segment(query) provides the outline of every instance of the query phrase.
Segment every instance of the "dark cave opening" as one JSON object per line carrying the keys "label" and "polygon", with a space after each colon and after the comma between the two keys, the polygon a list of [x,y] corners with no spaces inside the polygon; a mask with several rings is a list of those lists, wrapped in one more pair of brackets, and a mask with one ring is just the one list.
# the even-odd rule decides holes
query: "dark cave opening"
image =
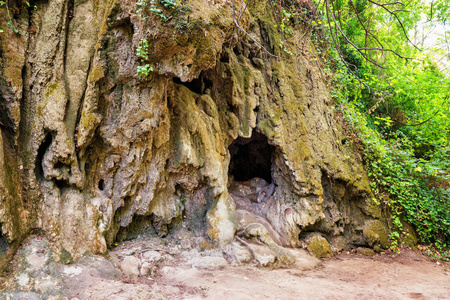
{"label": "dark cave opening", "polygon": [[235,181],[246,181],[256,177],[262,178],[268,182],[266,183],[272,183],[271,167],[272,165],[273,153],[275,148],[269,144],[266,135],[253,131],[251,138],[245,138],[239,137],[228,147],[231,157],[229,169],[229,174],[233,176]]}
{"label": "dark cave opening", "polygon": [[212,88],[213,82],[207,78],[206,77],[202,72],[199,77],[192,80],[193,81],[186,82],[182,82],[179,78],[175,77],[174,76],[173,81],[174,83],[183,85],[193,92],[198,94],[202,94],[204,93],[206,89],[208,89]]}
{"label": "dark cave opening", "polygon": [[98,189],[102,191],[104,190],[105,184],[104,180],[102,179],[100,179],[98,183]]}
{"label": "dark cave opening", "polygon": [[8,240],[7,242],[5,235],[4,237],[1,231],[0,232],[0,258],[6,254],[9,247],[9,245]]}

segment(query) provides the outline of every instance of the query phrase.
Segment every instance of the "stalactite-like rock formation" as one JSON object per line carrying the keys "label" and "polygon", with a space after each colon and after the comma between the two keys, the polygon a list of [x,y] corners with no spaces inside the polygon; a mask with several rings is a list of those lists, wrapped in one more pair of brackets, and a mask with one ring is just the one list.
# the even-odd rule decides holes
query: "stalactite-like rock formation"
{"label": "stalactite-like rock formation", "polygon": [[[385,230],[379,208],[373,203],[367,177],[360,160],[341,142],[344,138],[339,122],[335,120],[327,87],[317,68],[312,44],[305,39],[302,55],[288,55],[278,46],[281,39],[268,1],[253,1],[241,19],[241,25],[248,33],[231,40],[234,24],[229,4],[198,0],[184,1],[184,8],[177,17],[164,21],[157,14],[147,11],[145,17],[139,14],[135,1],[95,0],[51,0],[32,2],[29,8],[23,3],[10,3],[9,10],[19,34],[9,29],[7,11],[1,10],[0,24],[5,30],[1,37],[0,94],[0,212],[1,238],[10,243],[21,238],[32,229],[39,229],[51,240],[56,253],[63,258],[76,259],[86,252],[102,253],[117,239],[123,239],[132,227],[146,220],[162,238],[183,224],[198,236],[205,236],[218,246],[228,245],[237,234],[263,236],[266,229],[277,245],[298,247],[312,234],[321,234],[336,250],[351,245],[386,245]],[[232,198],[230,188],[244,188],[259,178],[265,179],[266,195],[254,190],[242,195],[256,197],[249,205],[261,205],[265,212],[260,214],[236,206],[236,189]],[[135,70],[141,63],[135,53],[140,39],[146,39],[149,45],[147,62],[154,69],[147,77],[139,76]],[[261,46],[283,58],[269,56]],[[260,224],[256,232],[253,224]]]}

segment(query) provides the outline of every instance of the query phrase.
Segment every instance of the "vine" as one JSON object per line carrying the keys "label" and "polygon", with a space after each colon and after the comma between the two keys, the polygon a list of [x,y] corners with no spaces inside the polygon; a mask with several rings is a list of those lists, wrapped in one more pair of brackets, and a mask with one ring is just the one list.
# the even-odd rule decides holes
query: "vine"
{"label": "vine", "polygon": [[[182,15],[191,11],[190,7],[181,3],[181,2],[174,0],[138,0],[136,3],[136,8],[135,15],[144,21],[152,14],[156,16],[164,23],[166,23],[175,18],[177,19],[181,19]],[[149,41],[145,38],[141,38],[136,49],[136,54],[141,64],[137,68],[137,74],[142,77],[146,77],[155,69],[148,63],[149,57]],[[181,22],[176,26],[177,30],[181,30],[186,27],[185,23]]]}
{"label": "vine", "polygon": [[[18,34],[20,33],[18,29],[14,26],[13,21],[11,17],[9,8],[8,3],[4,1],[0,1],[0,7],[3,7],[3,5],[6,9],[8,20],[7,25],[12,29],[14,33]],[[0,33],[4,32],[4,29],[2,28],[0,28]],[[29,6],[29,4],[27,1],[27,5]]]}
{"label": "vine", "polygon": [[149,57],[149,47],[148,40],[146,39],[141,39],[136,50],[136,54],[140,61],[142,65],[138,66],[137,68],[137,72],[139,76],[146,77],[154,70],[152,66],[150,66],[150,64],[144,62],[148,61]]}

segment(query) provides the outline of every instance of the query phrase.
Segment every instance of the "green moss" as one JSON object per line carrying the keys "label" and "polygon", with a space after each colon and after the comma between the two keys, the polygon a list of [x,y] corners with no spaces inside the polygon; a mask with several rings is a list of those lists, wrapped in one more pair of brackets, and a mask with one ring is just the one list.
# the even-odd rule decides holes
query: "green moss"
{"label": "green moss", "polygon": [[403,228],[403,232],[401,236],[401,241],[402,243],[407,245],[412,248],[414,248],[416,247],[418,242],[418,238],[416,233],[412,226],[405,222],[402,222]]}
{"label": "green moss", "polygon": [[385,225],[379,220],[371,220],[365,222],[363,229],[363,235],[368,245],[372,247],[379,245],[386,250],[390,245],[388,237],[388,231]]}
{"label": "green moss", "polygon": [[374,247],[374,251],[377,253],[381,253],[383,250],[384,249],[377,245],[375,246]]}
{"label": "green moss", "polygon": [[244,135],[245,136],[250,136],[251,134],[251,130],[249,124],[249,120],[251,111],[250,107],[249,98],[247,97],[245,97],[244,104],[244,116],[242,120],[240,121],[242,122],[241,131]]}
{"label": "green moss", "polygon": [[240,125],[241,123],[240,129],[241,133],[245,136],[250,136],[251,132],[251,129],[249,125],[250,115],[252,113],[252,109],[249,96],[247,96],[253,93],[250,91],[251,85],[251,78],[252,74],[248,66],[238,64],[234,64],[233,72],[235,79],[235,88],[237,92],[236,95],[232,95],[235,97],[242,97],[242,99],[233,99],[239,103],[240,113],[239,112]]}
{"label": "green moss", "polygon": [[45,95],[48,97],[50,95],[54,93],[54,91],[60,86],[56,83],[51,83],[53,84],[49,84],[51,85],[47,87],[45,91]]}
{"label": "green moss", "polygon": [[263,130],[264,134],[268,137],[275,137],[276,133],[275,128],[275,123],[272,119],[268,119],[261,122],[260,121],[259,128]]}
{"label": "green moss", "polygon": [[9,237],[13,240],[21,237],[24,233],[27,220],[22,220],[24,208],[23,207],[21,191],[21,182],[17,166],[18,166],[17,158],[16,154],[8,144],[8,140],[4,137],[0,128],[0,147],[3,147],[0,151],[0,168],[3,168],[0,172],[0,208],[3,207],[5,215],[3,218],[8,225],[12,232],[9,232]]}
{"label": "green moss", "polygon": [[64,249],[61,250],[60,259],[61,263],[66,264],[72,263],[73,262],[73,258],[71,254],[67,251]]}
{"label": "green moss", "polygon": [[367,197],[362,201],[358,204],[359,206],[365,214],[372,217],[377,219],[381,218],[381,210],[380,206],[376,203],[375,199],[372,195],[372,197]]}
{"label": "green moss", "polygon": [[313,255],[318,258],[327,258],[332,256],[332,252],[331,247],[327,240],[325,238],[318,234],[313,234],[312,236],[307,239],[307,248],[309,252]]}
{"label": "green moss", "polygon": [[98,65],[99,64],[95,64],[92,68],[92,69],[89,75],[89,80],[92,84],[93,83],[98,81],[105,76],[103,67]]}
{"label": "green moss", "polygon": [[373,256],[375,253],[372,249],[360,247],[356,249],[357,253],[365,256]]}
{"label": "green moss", "polygon": [[98,118],[95,114],[89,113],[84,115],[80,122],[82,125],[82,126],[88,130],[92,129],[99,123],[99,119]]}

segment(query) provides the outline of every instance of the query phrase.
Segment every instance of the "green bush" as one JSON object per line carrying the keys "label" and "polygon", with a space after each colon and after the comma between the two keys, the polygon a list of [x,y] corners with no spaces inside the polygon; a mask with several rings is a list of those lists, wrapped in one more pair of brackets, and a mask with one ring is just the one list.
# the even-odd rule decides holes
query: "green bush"
{"label": "green bush", "polygon": [[345,120],[355,129],[363,145],[364,158],[371,181],[372,188],[378,199],[388,205],[390,209],[394,226],[400,231],[402,231],[401,218],[415,227],[422,242],[430,243],[442,248],[450,247],[450,195],[448,167],[449,156],[448,148],[442,148],[432,160],[426,160],[415,156],[413,144],[401,132],[392,134],[390,139],[387,139],[376,130],[371,127],[368,118],[358,110],[356,106],[351,103],[347,103],[343,112]]}

